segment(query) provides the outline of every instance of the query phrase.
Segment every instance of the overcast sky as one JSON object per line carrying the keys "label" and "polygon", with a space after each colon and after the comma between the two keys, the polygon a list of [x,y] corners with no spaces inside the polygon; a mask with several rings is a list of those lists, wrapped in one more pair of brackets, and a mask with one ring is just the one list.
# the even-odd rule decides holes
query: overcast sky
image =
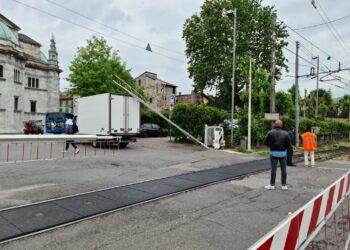
{"label": "overcast sky", "polygon": [[[87,40],[93,35],[101,36],[103,34],[113,48],[118,51],[122,59],[132,71],[134,78],[145,71],[157,73],[159,78],[179,86],[178,92],[187,93],[191,91],[193,82],[188,77],[185,53],[185,44],[182,38],[182,30],[185,20],[193,14],[199,12],[204,0],[136,0],[132,1],[122,0],[73,0],[69,1],[59,0],[4,0],[0,2],[1,13],[22,28],[21,32],[31,37],[42,44],[42,49],[47,55],[51,34],[54,34],[57,45],[60,66],[63,70],[61,77],[61,89],[68,87],[68,83],[63,79],[70,73],[68,67],[75,54],[77,47],[84,46]],[[350,67],[350,50],[345,51],[326,26],[319,27],[300,31],[300,33],[324,50],[331,56],[332,60],[328,61],[327,56],[293,33],[289,31],[291,36],[289,48],[295,51],[294,40],[299,40],[304,48],[300,51],[300,55],[312,62],[311,56],[307,51],[320,56],[321,65],[336,69],[338,62],[332,58],[340,60],[345,65]],[[279,0],[263,0],[264,5],[275,5],[278,12],[278,18],[285,21],[291,28],[298,28],[323,22],[317,11],[313,8],[309,0],[295,0],[291,1]],[[331,20],[350,14],[350,1],[346,0],[331,1],[327,0],[318,0],[328,16]],[[286,51],[289,61],[290,72],[285,74],[282,80],[277,83],[277,89],[288,89],[295,80],[287,75],[294,75],[294,64],[295,56]],[[348,47],[350,47],[350,29],[348,29],[350,18],[348,18],[333,24]],[[335,97],[350,93],[350,90],[340,89],[328,83],[323,82],[319,85],[324,88],[331,88]],[[309,91],[315,88],[316,80],[309,80],[305,78],[300,78],[300,89]],[[108,26],[114,29],[108,28],[83,18],[52,3],[57,3]],[[300,59],[300,74],[309,73],[310,64]],[[16,1],[21,2],[54,15],[54,17],[20,4]],[[148,41],[155,53],[144,51]],[[346,72],[338,75],[350,80],[350,73]],[[337,81],[329,82],[343,87],[345,85]],[[77,24],[84,27],[75,26],[72,22]]]}

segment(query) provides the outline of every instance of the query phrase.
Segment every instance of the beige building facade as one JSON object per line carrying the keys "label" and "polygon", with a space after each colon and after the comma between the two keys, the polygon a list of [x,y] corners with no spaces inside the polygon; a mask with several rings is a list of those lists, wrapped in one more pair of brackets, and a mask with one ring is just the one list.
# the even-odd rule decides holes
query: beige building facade
{"label": "beige building facade", "polygon": [[150,72],[146,72],[135,78],[138,85],[143,87],[148,99],[148,103],[154,108],[158,110],[165,109],[169,109],[170,105],[170,100],[171,96],[175,96],[177,92],[177,86],[173,84],[169,83],[158,78],[157,74]]}
{"label": "beige building facade", "polygon": [[210,96],[192,91],[191,94],[181,94],[181,91],[176,97],[176,103],[181,103],[198,104],[206,104],[210,102],[213,98],[214,97]]}
{"label": "beige building facade", "polygon": [[41,50],[41,45],[31,38],[26,35],[19,32],[20,28],[7,18],[0,14],[0,133],[23,133],[23,122],[29,120],[43,120],[45,117],[45,113],[49,111],[54,112],[59,110],[59,75],[61,71],[58,66],[56,44],[52,36],[49,53],[49,59]]}

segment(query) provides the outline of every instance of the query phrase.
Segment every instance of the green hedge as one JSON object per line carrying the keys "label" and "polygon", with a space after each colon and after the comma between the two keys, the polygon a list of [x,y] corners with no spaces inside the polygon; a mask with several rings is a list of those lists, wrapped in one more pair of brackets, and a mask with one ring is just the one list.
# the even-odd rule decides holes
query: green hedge
{"label": "green hedge", "polygon": [[349,122],[336,120],[330,120],[322,121],[310,119],[304,119],[300,121],[300,125],[299,127],[300,133],[302,133],[308,130],[312,127],[320,127],[320,134],[347,134],[349,131]]}
{"label": "green hedge", "polygon": [[[229,118],[229,113],[223,110],[210,106],[204,104],[200,105],[195,105],[183,103],[180,103],[175,106],[171,116],[171,120],[195,137],[203,141],[204,135],[204,128],[206,123],[209,126],[217,125],[223,122],[224,120]],[[188,139],[181,132],[174,128],[173,133],[176,140],[183,141]]]}

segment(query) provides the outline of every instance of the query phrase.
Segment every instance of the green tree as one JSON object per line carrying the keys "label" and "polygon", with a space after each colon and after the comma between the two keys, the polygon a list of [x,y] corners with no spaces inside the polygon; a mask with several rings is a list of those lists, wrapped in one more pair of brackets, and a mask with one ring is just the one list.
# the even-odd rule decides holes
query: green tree
{"label": "green tree", "polygon": [[343,118],[347,118],[349,117],[350,101],[350,95],[345,95],[338,101],[340,114],[339,115]]}
{"label": "green tree", "polygon": [[[264,116],[264,112],[265,113],[269,111],[270,94],[270,87],[271,85],[269,79],[269,75],[265,70],[261,68],[257,68],[255,60],[252,60],[252,113],[256,116]],[[244,113],[248,113],[248,103],[249,95],[248,91],[249,81],[249,63],[250,59],[249,56],[244,56],[237,65],[238,70],[239,68],[239,73],[238,77],[244,81],[246,88],[242,90],[239,94],[239,99],[242,104],[245,104],[240,109]]]}
{"label": "green tree", "polygon": [[[292,101],[295,107],[295,84],[293,84],[289,90],[288,88],[288,92],[291,94],[292,100]],[[303,100],[300,94],[300,89],[299,92],[298,97],[299,107],[302,107],[303,103]]]}
{"label": "green tree", "polygon": [[[331,90],[319,89],[318,93],[319,99],[318,97],[319,103],[318,114],[318,118],[324,118],[332,111],[332,107],[333,103]],[[309,117],[315,117],[316,99],[316,90],[313,90],[307,95],[306,100],[306,115]]]}
{"label": "green tree", "polygon": [[130,73],[130,69],[127,69],[126,64],[121,62],[120,58],[116,50],[115,52],[112,47],[108,45],[106,40],[103,38],[98,38],[93,35],[92,39],[87,40],[87,46],[78,48],[76,54],[69,67],[70,73],[67,79],[71,84],[69,91],[72,95],[86,96],[103,93],[115,93],[126,94],[125,91],[118,87],[113,81],[116,74],[128,84],[141,92]]}
{"label": "green tree", "polygon": [[[272,16],[277,13],[272,6],[262,6],[261,0],[206,0],[202,7],[199,14],[195,14],[184,22],[183,37],[187,45],[186,53],[188,60],[189,68],[188,66],[189,76],[194,79],[196,89],[202,91],[205,89],[216,89],[218,98],[222,101],[217,105],[222,108],[229,109],[231,101],[232,55],[232,38],[233,24],[232,17],[228,17],[223,14],[224,10],[231,10],[237,7],[237,47],[236,52],[238,65],[244,58],[244,53],[250,52],[255,60],[258,67],[269,72],[271,67],[271,56]],[[276,52],[277,61],[276,66],[277,77],[278,79],[283,68],[287,68],[286,60],[281,49],[287,45],[285,38],[288,36],[285,26],[281,23],[277,23],[276,34],[277,41]],[[246,81],[240,72],[240,68],[237,66],[235,84],[237,105],[242,107],[243,103],[238,98],[238,92],[244,88]]]}
{"label": "green tree", "polygon": [[293,99],[291,94],[292,93],[279,91],[279,92],[276,93],[276,110],[279,114],[284,115],[288,115],[290,119],[291,118],[294,118],[295,114],[295,107],[293,101]]}

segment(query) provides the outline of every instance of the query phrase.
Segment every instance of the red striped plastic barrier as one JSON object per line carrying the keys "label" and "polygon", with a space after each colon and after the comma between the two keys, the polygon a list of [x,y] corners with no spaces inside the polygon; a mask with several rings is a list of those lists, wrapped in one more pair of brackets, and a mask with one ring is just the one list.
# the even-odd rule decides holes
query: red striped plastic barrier
{"label": "red striped plastic barrier", "polygon": [[331,217],[338,207],[349,193],[350,185],[350,171],[314,198],[304,206],[298,210],[253,245],[249,250],[279,250],[283,249],[287,250],[300,249],[306,248],[307,246]]}

